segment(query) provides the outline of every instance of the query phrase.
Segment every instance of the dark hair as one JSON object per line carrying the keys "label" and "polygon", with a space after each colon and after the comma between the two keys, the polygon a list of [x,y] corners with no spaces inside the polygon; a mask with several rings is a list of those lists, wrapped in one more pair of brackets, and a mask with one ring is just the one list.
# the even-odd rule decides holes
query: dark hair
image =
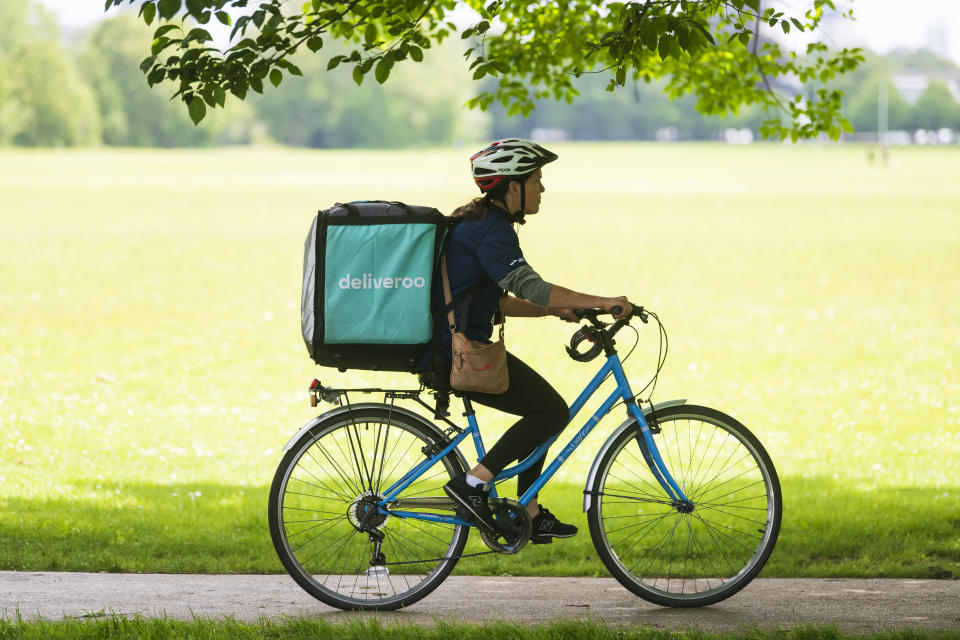
{"label": "dark hair", "polygon": [[[466,220],[480,220],[486,218],[488,206],[496,199],[503,200],[511,182],[519,180],[522,189],[524,184],[531,174],[520,176],[513,176],[497,185],[488,191],[481,197],[475,198],[454,210],[449,216]],[[524,215],[521,211],[513,215],[508,212],[508,219],[514,223],[525,224]]]}

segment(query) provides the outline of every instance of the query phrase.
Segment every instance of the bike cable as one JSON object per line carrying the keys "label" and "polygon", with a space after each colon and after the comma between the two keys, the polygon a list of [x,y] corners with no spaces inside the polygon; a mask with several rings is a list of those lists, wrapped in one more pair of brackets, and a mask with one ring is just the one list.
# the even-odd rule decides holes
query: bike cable
{"label": "bike cable", "polygon": [[[656,313],[648,310],[645,310],[648,315],[654,318],[657,323],[659,332],[659,340],[657,366],[653,376],[641,390],[633,395],[634,400],[640,396],[649,388],[650,392],[646,401],[650,402],[658,381],[659,375],[665,363],[669,346],[669,342],[666,330]],[[633,329],[637,336],[637,340],[634,346],[622,361],[625,362],[633,352],[639,341],[639,334],[632,325],[626,325]],[[623,401],[621,401],[611,407],[611,410],[623,403]]]}

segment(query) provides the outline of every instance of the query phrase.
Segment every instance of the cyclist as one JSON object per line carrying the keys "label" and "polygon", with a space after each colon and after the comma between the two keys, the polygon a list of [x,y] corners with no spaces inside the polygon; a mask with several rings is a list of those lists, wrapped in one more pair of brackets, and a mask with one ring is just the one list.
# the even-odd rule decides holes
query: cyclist
{"label": "cyclist", "polygon": [[[525,216],[538,214],[543,191],[542,168],[559,157],[532,141],[510,138],[494,142],[470,158],[474,181],[483,194],[450,214],[461,220],[451,231],[445,248],[452,296],[480,282],[467,309],[467,319],[460,318],[460,309],[455,309],[456,322],[470,339],[490,343],[494,317],[498,309],[506,316],[541,317],[552,315],[576,323],[572,308],[623,308],[620,318],[632,313],[626,297],[607,297],[583,294],[546,281],[525,261],[513,223],[525,224]],[[492,478],[511,462],[525,459],[536,447],[563,430],[570,419],[568,405],[548,381],[510,352],[506,353],[510,387],[501,394],[466,392],[471,401],[520,417],[469,473],[451,479],[443,490],[466,510],[477,525],[496,535],[497,527],[488,504]],[[577,533],[577,527],[560,521],[534,499],[526,506],[533,520],[532,543],[548,543],[553,538],[571,537]],[[518,476],[518,497],[522,495],[542,473],[545,456]],[[443,351],[448,372],[451,360],[451,335],[443,331]]]}

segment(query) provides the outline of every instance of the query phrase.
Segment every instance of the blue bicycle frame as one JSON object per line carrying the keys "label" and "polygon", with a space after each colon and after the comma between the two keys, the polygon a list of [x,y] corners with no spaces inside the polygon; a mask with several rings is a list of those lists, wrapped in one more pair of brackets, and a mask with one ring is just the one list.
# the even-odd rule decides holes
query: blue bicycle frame
{"label": "blue bicycle frame", "polygon": [[[671,476],[658,451],[649,425],[635,401],[618,355],[613,352],[570,408],[570,423],[612,372],[617,385],[602,405],[581,428],[538,478],[517,501],[525,506],[533,499],[585,439],[598,423],[620,399],[624,401],[630,413],[640,426],[642,440],[638,437],[643,455],[652,473],[672,502],[690,502]],[[449,454],[469,436],[473,437],[478,460],[483,458],[485,451],[475,413],[468,414],[468,427],[460,432],[451,442],[438,453],[421,463],[384,491],[384,497],[378,504],[381,512],[400,517],[471,526],[470,522],[453,516],[400,510],[389,510],[389,503],[432,466]],[[495,483],[515,476],[529,468],[542,457],[559,436],[555,436],[541,445],[524,460],[496,474]],[[492,495],[497,495],[494,487]]]}

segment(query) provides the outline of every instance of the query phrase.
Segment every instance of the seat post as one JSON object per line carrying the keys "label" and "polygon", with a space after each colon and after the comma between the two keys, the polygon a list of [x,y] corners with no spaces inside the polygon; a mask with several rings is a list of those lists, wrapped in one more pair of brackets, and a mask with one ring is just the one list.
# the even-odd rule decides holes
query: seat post
{"label": "seat post", "polygon": [[469,417],[475,415],[475,411],[469,398],[465,394],[461,396],[463,401],[465,411],[463,415],[465,417]]}

